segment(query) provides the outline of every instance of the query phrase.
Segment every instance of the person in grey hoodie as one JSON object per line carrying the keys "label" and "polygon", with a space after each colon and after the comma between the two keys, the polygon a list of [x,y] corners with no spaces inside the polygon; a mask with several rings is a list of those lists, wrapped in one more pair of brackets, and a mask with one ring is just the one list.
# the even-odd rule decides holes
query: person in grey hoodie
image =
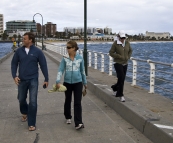
{"label": "person in grey hoodie", "polygon": [[72,92],[74,93],[74,119],[76,131],[77,130],[85,127],[82,121],[82,108],[81,103],[82,97],[82,93],[83,85],[85,89],[87,88],[87,84],[85,72],[84,67],[84,61],[82,56],[77,53],[78,47],[76,42],[74,41],[70,41],[68,42],[67,43],[67,50],[68,54],[64,56],[63,56],[62,60],[58,69],[56,84],[56,88],[60,88],[60,81],[63,74],[65,72],[63,85],[66,86],[67,90],[66,89],[65,93],[64,114],[66,119],[66,123],[69,124],[71,124],[71,117],[72,119],[71,110]]}
{"label": "person in grey hoodie", "polygon": [[117,76],[118,79],[116,84],[112,85],[111,87],[116,97],[120,97],[120,101],[123,102],[125,102],[124,94],[123,93],[124,83],[126,75],[126,73],[128,65],[128,61],[130,58],[132,53],[132,49],[129,42],[126,40],[126,36],[124,32],[125,31],[120,31],[113,44],[109,52],[110,56],[113,57],[114,61],[114,66]]}

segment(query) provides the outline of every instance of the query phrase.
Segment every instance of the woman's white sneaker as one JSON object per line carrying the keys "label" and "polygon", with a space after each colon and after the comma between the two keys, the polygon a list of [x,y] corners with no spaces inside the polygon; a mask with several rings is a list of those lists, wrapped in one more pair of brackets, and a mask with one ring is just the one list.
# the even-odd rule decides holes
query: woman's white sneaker
{"label": "woman's white sneaker", "polygon": [[121,98],[120,96],[120,101],[123,102],[125,102],[125,99],[123,95]]}
{"label": "woman's white sneaker", "polygon": [[78,130],[82,128],[84,128],[84,125],[83,124],[79,124],[79,125],[75,127],[77,131]]}
{"label": "woman's white sneaker", "polygon": [[117,91],[113,91],[113,96],[116,96]]}
{"label": "woman's white sneaker", "polygon": [[71,124],[71,119],[67,119],[66,123],[69,124]]}

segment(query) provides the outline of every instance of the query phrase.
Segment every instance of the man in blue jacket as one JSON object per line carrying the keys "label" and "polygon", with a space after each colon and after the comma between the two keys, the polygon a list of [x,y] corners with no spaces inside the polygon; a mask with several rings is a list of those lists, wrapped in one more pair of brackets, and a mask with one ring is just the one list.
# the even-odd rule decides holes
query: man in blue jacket
{"label": "man in blue jacket", "polygon": [[[48,86],[48,71],[46,59],[42,51],[36,47],[34,45],[35,41],[35,37],[33,33],[29,32],[28,32],[24,34],[23,41],[23,46],[19,48],[18,48],[13,57],[11,63],[11,72],[15,82],[18,86],[18,98],[20,106],[20,111],[22,115],[22,120],[23,122],[28,120],[29,131],[33,131],[36,130],[36,124],[37,104],[38,84],[38,73],[39,69],[38,64],[39,64],[43,74],[45,78],[43,85],[46,87]],[[29,91],[29,103],[28,105],[26,100],[28,91]],[[18,69],[18,74],[17,72]]]}

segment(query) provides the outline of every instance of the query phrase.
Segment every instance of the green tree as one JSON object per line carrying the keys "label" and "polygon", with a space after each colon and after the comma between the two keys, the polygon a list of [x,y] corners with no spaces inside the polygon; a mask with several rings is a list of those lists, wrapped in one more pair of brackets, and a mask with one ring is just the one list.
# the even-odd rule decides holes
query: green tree
{"label": "green tree", "polygon": [[18,37],[18,41],[21,41],[21,35],[19,33]]}
{"label": "green tree", "polygon": [[6,32],[5,31],[2,35],[2,40],[7,40],[8,36]]}
{"label": "green tree", "polygon": [[16,41],[17,36],[15,33],[13,36],[15,39]]}
{"label": "green tree", "polygon": [[151,40],[156,40],[156,38],[154,37],[152,37]]}

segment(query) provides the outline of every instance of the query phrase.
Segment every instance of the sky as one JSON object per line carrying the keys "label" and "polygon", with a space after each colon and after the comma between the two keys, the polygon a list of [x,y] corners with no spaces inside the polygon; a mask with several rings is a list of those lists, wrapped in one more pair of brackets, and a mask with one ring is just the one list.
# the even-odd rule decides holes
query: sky
{"label": "sky", "polygon": [[[170,32],[171,35],[173,35],[173,0],[87,0],[87,27],[91,27],[104,28],[106,27],[111,28],[113,33],[117,33],[121,30],[123,30],[128,34],[133,35],[141,33],[145,34],[146,31],[151,32]],[[14,1],[8,0],[0,0],[0,14],[4,14],[4,26],[7,21],[18,20],[33,20],[34,14],[38,13],[42,14],[43,18],[43,24],[46,24],[48,22],[52,22],[57,25],[57,31],[63,31],[63,27],[84,27],[84,0],[12,0]],[[41,16],[36,14],[34,18],[37,23],[41,23]]]}

